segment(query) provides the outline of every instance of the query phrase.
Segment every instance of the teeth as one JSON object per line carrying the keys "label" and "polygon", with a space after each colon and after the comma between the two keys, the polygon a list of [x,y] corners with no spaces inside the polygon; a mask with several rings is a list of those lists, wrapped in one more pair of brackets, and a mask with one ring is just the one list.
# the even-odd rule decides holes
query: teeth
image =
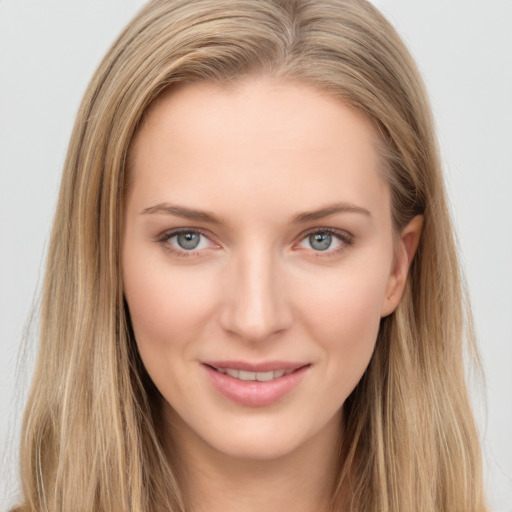
{"label": "teeth", "polygon": [[256,381],[265,382],[269,381],[288,375],[294,371],[293,369],[287,370],[280,370],[264,372],[254,372],[235,369],[229,368],[216,368],[219,372],[244,381]]}
{"label": "teeth", "polygon": [[256,380],[264,382],[265,381],[269,381],[281,376],[282,375],[274,375],[281,372],[267,371],[269,372],[257,372],[256,375]]}
{"label": "teeth", "polygon": [[256,380],[256,372],[253,372],[240,370],[239,373],[238,378],[245,381],[252,380],[250,381]]}

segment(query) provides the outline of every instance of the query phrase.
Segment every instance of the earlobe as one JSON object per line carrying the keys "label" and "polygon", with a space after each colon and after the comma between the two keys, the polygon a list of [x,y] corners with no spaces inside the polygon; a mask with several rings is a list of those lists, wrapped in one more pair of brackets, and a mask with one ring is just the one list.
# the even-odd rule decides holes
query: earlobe
{"label": "earlobe", "polygon": [[385,299],[382,306],[381,317],[384,317],[390,314],[396,309],[404,291],[410,266],[412,262],[420,240],[424,219],[422,215],[417,215],[412,219],[402,231],[399,239],[394,264],[388,282]]}

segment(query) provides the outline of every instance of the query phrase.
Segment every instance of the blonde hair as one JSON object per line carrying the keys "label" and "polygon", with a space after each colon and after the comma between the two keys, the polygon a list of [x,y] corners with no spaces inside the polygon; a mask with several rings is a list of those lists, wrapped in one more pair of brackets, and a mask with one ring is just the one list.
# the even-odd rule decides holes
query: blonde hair
{"label": "blonde hair", "polygon": [[185,510],[173,466],[164,453],[160,425],[159,397],[138,356],[124,300],[120,267],[120,243],[127,156],[132,138],[148,106],[165,90],[174,84],[205,80],[226,83],[256,73],[301,80],[331,93],[369,118],[381,135],[381,150],[392,195],[392,216],[397,231],[417,214],[424,214],[423,234],[402,301],[394,313],[382,321],[375,352],[366,373],[345,404],[344,441],[340,451],[339,486],[333,497],[333,508],[342,489],[351,489],[346,509],[359,512],[436,511],[484,511],[479,443],[466,387],[463,360],[465,340],[476,362],[477,357],[464,297],[429,105],[421,80],[410,55],[390,24],[366,0],[154,0],[145,6],[114,43],[94,75],[81,105],[69,146],[49,249],[42,301],[40,349],[24,419],[21,452],[21,473],[24,501],[17,511],[150,511],[164,505],[175,512]]}

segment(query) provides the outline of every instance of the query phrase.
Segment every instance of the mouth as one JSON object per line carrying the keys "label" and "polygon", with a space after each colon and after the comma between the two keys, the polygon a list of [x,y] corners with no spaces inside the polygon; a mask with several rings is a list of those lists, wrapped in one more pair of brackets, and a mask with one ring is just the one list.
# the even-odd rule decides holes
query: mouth
{"label": "mouth", "polygon": [[298,386],[309,372],[311,363],[272,362],[259,364],[254,364],[242,362],[228,361],[230,362],[201,362],[215,389],[227,398],[242,405],[251,406],[264,406],[278,401]]}
{"label": "mouth", "polygon": [[274,380],[290,374],[296,370],[292,369],[286,370],[283,369],[266,371],[266,372],[258,371],[260,372],[243,370],[238,368],[218,368],[208,365],[215,371],[243,381],[251,381],[266,382]]}

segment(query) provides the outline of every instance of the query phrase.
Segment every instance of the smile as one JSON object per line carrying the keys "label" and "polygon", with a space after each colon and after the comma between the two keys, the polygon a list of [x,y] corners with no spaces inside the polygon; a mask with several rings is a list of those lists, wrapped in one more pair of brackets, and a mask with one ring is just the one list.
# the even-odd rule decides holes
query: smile
{"label": "smile", "polygon": [[244,381],[254,381],[265,382],[280,378],[293,372],[293,369],[287,370],[282,369],[273,371],[262,372],[258,372],[248,371],[238,369],[230,368],[213,368],[217,371],[223,374],[227,374],[231,377]]}
{"label": "smile", "polygon": [[311,370],[311,364],[298,363],[276,362],[256,364],[230,361],[231,362],[203,362],[201,366],[205,369],[210,382],[215,390],[229,400],[245,406],[254,407],[266,406],[279,401],[298,387]]}

